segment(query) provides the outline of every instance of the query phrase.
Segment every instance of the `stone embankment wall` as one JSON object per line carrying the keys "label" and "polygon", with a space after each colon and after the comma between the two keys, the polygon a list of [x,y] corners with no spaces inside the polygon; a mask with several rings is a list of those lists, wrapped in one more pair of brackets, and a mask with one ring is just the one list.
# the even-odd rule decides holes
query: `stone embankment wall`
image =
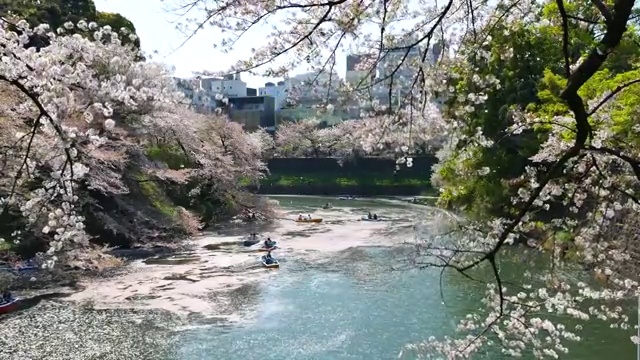
{"label": "stone embankment wall", "polygon": [[412,168],[400,164],[400,170],[396,170],[396,160],[387,158],[358,158],[342,163],[333,158],[279,158],[271,159],[268,163],[270,174],[268,178],[261,182],[260,186],[251,186],[252,190],[260,193],[269,194],[333,195],[347,194],[365,196],[387,195],[392,196],[396,195],[401,196],[419,195],[431,190],[430,182],[431,168],[438,160],[434,157],[427,156],[414,158]]}

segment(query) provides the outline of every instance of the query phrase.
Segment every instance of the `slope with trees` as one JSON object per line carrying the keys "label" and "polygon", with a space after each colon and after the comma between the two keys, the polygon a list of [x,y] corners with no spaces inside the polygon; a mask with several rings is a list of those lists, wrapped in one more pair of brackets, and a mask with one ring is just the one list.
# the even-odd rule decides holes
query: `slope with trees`
{"label": "slope with trees", "polygon": [[[240,188],[239,180],[258,181],[263,175],[264,133],[248,134],[237,124],[224,119],[196,114],[189,110],[182,94],[178,91],[168,70],[161,64],[139,61],[139,50],[120,42],[111,28],[80,20],[77,24],[64,23],[63,28],[88,33],[88,36],[66,36],[66,31],[48,32],[48,26],[40,25],[33,28],[24,19],[11,24],[19,33],[6,29],[0,33],[0,45],[4,60],[0,66],[0,89],[2,93],[0,147],[0,238],[4,249],[28,256],[41,251],[41,259],[48,268],[58,262],[91,265],[94,244],[130,246],[139,243],[177,240],[198,232],[204,224],[249,208],[260,212],[262,203]],[[29,37],[45,35],[50,44],[35,51],[27,46]]]}

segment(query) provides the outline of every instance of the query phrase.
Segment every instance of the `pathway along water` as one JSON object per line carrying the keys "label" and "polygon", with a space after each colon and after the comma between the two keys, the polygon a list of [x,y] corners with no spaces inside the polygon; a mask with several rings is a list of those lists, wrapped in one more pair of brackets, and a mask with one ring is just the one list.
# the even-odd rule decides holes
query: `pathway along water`
{"label": "pathway along water", "polygon": [[[432,336],[453,335],[457,320],[480,306],[479,299],[485,289],[453,273],[445,275],[443,291],[445,302],[441,298],[439,273],[436,269],[393,271],[390,266],[401,264],[407,257],[408,246],[402,243],[412,237],[413,220],[432,216],[434,209],[379,200],[358,200],[338,201],[326,198],[277,196],[285,219],[267,228],[253,227],[223,231],[217,236],[198,241],[209,244],[223,244],[239,239],[240,234],[266,231],[281,247],[273,254],[281,260],[281,269],[270,271],[256,266],[258,254],[240,251],[237,245],[214,246],[186,255],[173,266],[137,264],[137,270],[129,276],[97,284],[74,296],[73,300],[89,300],[113,307],[163,308],[187,314],[188,324],[175,331],[175,325],[160,327],[149,325],[136,331],[128,329],[126,345],[119,347],[119,359],[237,359],[284,360],[395,359],[406,343],[418,342]],[[635,352],[627,332],[608,328],[606,323],[592,322],[580,334],[584,340],[570,347],[570,355],[561,355],[561,359],[599,360],[609,358],[630,359]],[[51,337],[43,341],[36,335],[21,331],[35,343],[48,343],[49,348],[64,349],[57,341],[68,341],[71,331],[76,341],[83,342],[106,324],[125,322],[121,317],[132,317],[131,313],[106,313],[104,309],[99,318],[91,321],[94,328],[79,334],[66,314],[56,325],[43,325],[43,320],[33,313],[27,322],[6,324],[16,326],[36,326]],[[527,270],[519,261],[503,260],[501,273],[519,276]],[[298,224],[290,220],[300,213],[324,217],[323,224]],[[369,209],[390,221],[370,222],[358,221]],[[159,321],[143,312],[136,312],[134,326]],[[477,355],[474,359],[504,359],[499,349],[490,349],[488,353]],[[113,351],[106,339],[117,329],[110,329],[100,350],[92,345],[93,353]],[[20,337],[1,330],[4,324],[0,323],[0,333],[19,342]],[[518,259],[540,256],[530,251],[518,254]],[[0,341],[0,359],[5,346],[11,346],[6,338]],[[320,206],[330,200],[335,208],[324,210]],[[83,312],[84,319],[94,315],[95,309]],[[406,351],[402,358],[415,359],[416,355]],[[87,358],[79,348],[77,358]],[[141,350],[146,341],[148,350]]]}

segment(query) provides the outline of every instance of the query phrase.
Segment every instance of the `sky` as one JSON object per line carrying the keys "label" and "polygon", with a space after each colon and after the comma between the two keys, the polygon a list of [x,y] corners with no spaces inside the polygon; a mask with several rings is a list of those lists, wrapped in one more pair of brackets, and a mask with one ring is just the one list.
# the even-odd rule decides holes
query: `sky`
{"label": "sky", "polygon": [[[268,33],[269,29],[258,29],[247,39],[234,48],[232,52],[226,54],[212,47],[218,37],[215,29],[205,28],[192,38],[181,48],[177,49],[187,37],[175,28],[176,15],[167,12],[167,4],[159,0],[94,0],[96,6],[99,11],[119,13],[132,21],[140,38],[142,49],[145,53],[159,53],[153,56],[153,60],[163,62],[174,66],[176,70],[175,76],[182,77],[191,77],[193,72],[206,70],[214,72],[227,70],[239,60],[249,58],[251,46],[266,40],[264,35],[260,39],[260,34]],[[263,87],[265,82],[274,80],[242,73],[242,79],[251,87]],[[340,75],[346,70],[345,58],[341,57],[337,62],[337,70]],[[294,69],[290,75],[302,74],[307,69]]]}

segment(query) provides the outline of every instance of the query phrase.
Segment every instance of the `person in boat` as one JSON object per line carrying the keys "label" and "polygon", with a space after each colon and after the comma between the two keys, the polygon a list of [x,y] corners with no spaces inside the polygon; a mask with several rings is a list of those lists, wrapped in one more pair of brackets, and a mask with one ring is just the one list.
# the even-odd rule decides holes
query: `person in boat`
{"label": "person in boat", "polygon": [[6,290],[1,294],[0,299],[0,305],[6,304],[12,301],[13,297],[11,293],[7,290]]}
{"label": "person in boat", "polygon": [[274,263],[274,260],[271,254],[271,251],[270,251],[265,255],[264,260],[265,258],[265,263],[269,265]]}
{"label": "person in boat", "polygon": [[309,221],[310,219],[311,221],[312,217],[309,213],[307,216]]}
{"label": "person in boat", "polygon": [[268,237],[264,242],[264,247],[266,248],[270,248],[274,246],[274,244],[273,240],[272,240]]}
{"label": "person in boat", "polygon": [[298,220],[301,221],[303,220],[303,215],[299,214]]}
{"label": "person in boat", "polygon": [[368,212],[368,219],[372,219],[372,215],[371,212]]}
{"label": "person in boat", "polygon": [[376,220],[378,219],[377,213],[376,215],[374,212],[373,217],[373,219]]}

